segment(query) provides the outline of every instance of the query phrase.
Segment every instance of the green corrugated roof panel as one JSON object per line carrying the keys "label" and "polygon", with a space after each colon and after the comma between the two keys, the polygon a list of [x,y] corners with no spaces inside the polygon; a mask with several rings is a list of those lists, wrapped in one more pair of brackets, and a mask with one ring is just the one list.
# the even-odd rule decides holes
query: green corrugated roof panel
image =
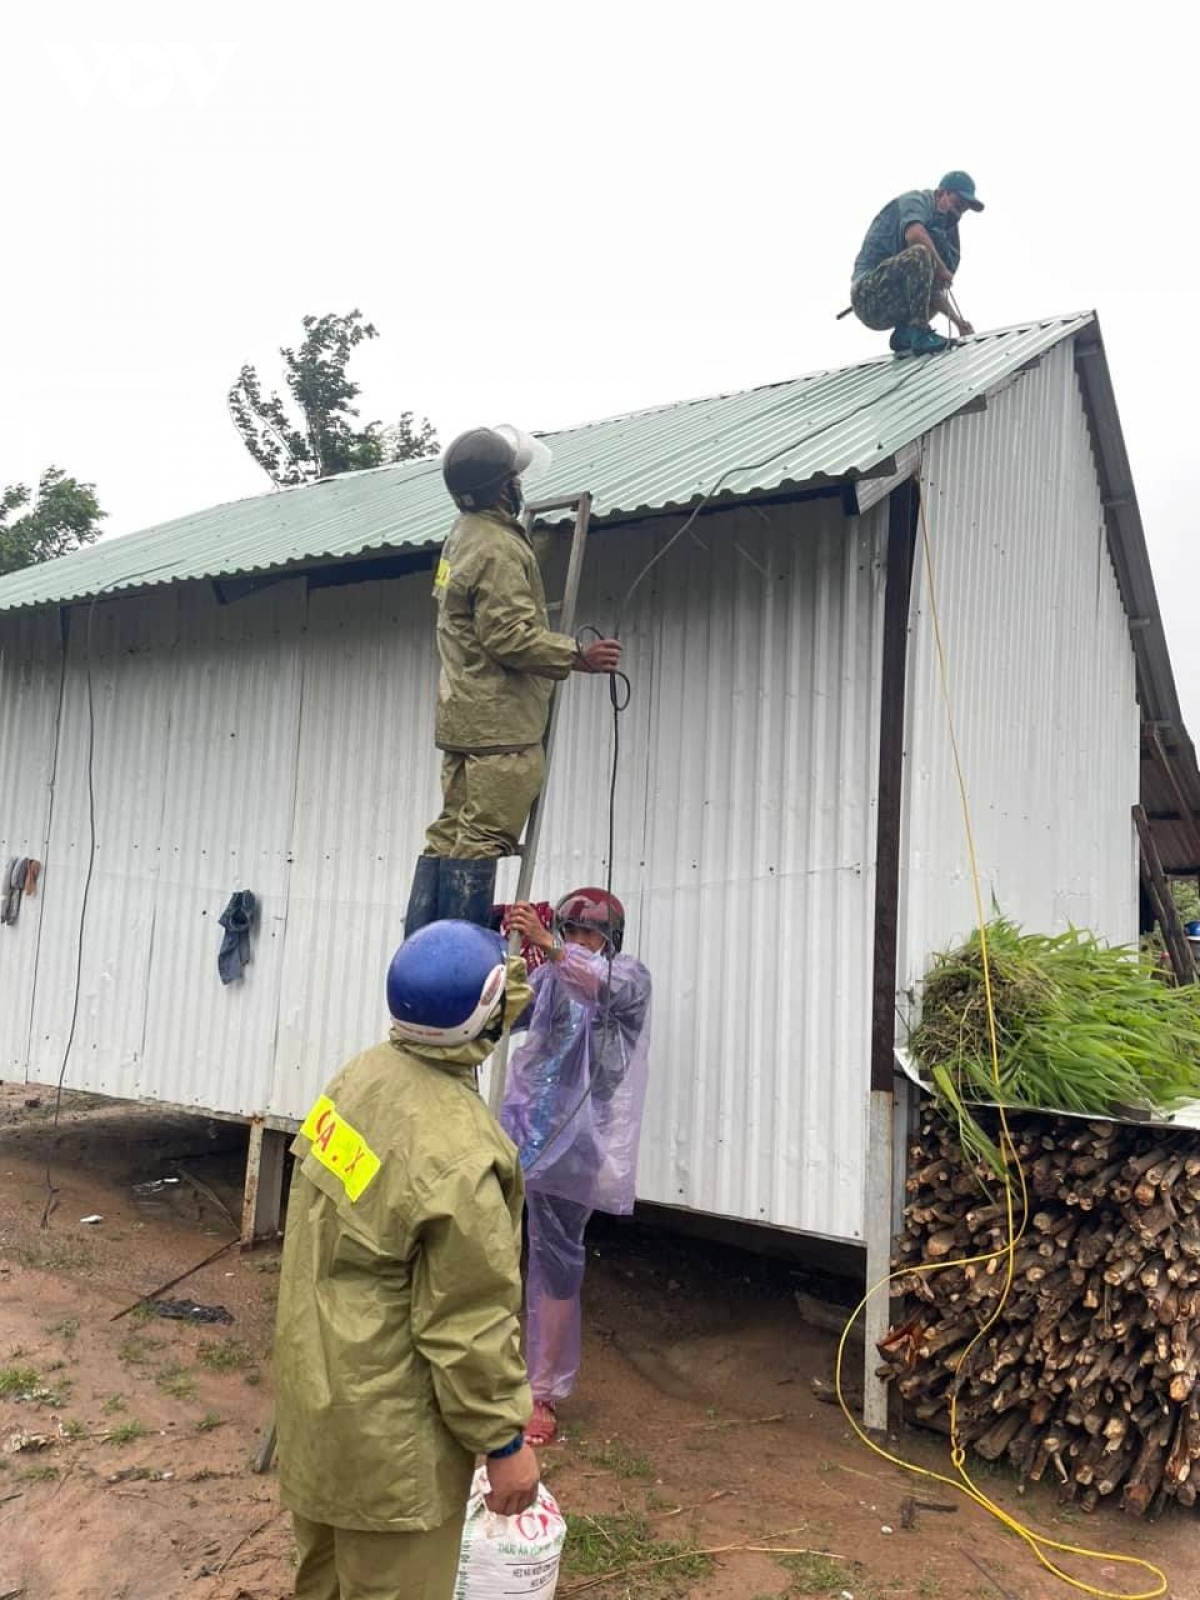
{"label": "green corrugated roof panel", "polygon": [[[976,336],[941,356],[901,361],[888,358],[724,396],[660,407],[547,435],[555,450],[552,469],[536,486],[537,499],[549,500],[590,488],[594,496],[593,519],[628,517],[693,505],[727,472],[718,502],[869,474],[907,444],[1093,321],[1090,312]],[[447,533],[451,513],[435,460],[359,473],[219,506],[97,545],[0,579],[0,609],[56,604],[121,589],[278,569],[292,564],[385,550],[433,548]]]}

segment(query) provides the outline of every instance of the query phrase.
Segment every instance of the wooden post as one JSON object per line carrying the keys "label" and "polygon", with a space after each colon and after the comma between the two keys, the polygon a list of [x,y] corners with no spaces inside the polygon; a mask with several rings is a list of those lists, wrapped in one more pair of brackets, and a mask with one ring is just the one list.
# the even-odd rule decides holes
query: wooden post
{"label": "wooden post", "polygon": [[[894,1227],[893,1203],[895,1170],[894,1062],[907,649],[911,587],[919,508],[919,486],[909,478],[890,492],[882,670],[877,823],[870,1083],[865,1210],[866,1276],[868,1289],[884,1279],[890,1269]],[[881,1430],[887,1427],[888,1388],[876,1375],[876,1344],[886,1336],[890,1318],[890,1298],[882,1291],[873,1297],[865,1310],[864,1427]]]}
{"label": "wooden post", "polygon": [[1195,983],[1197,976],[1195,961],[1168,883],[1164,874],[1149,822],[1143,807],[1139,804],[1131,808],[1140,843],[1142,881],[1159,921],[1167,951],[1177,983],[1182,984]]}
{"label": "wooden post", "polygon": [[288,1135],[266,1127],[261,1118],[256,1117],[251,1121],[241,1222],[241,1248],[248,1251],[258,1241],[274,1237],[279,1233],[282,1214],[284,1159],[288,1146]]}

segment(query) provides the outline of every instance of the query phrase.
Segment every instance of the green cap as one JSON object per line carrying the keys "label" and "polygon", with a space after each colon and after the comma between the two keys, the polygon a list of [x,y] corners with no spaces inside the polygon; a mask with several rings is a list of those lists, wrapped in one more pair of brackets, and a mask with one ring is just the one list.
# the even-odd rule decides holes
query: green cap
{"label": "green cap", "polygon": [[976,196],[974,179],[967,173],[960,170],[953,170],[944,175],[938,186],[939,189],[952,191],[958,194],[969,208],[975,211],[984,211],[984,204]]}

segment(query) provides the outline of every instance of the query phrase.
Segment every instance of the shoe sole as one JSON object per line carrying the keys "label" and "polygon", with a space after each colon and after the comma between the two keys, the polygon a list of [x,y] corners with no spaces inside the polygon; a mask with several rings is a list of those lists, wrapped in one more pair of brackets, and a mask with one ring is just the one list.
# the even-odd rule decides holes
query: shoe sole
{"label": "shoe sole", "polygon": [[936,350],[916,351],[911,349],[892,352],[893,359],[900,360],[941,354],[956,347],[957,341],[952,341]]}

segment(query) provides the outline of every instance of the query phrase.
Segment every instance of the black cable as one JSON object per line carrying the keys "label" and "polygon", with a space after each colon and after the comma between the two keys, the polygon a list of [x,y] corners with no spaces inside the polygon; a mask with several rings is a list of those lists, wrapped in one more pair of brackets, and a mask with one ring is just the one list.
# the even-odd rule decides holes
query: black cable
{"label": "black cable", "polygon": [[[618,669],[608,673],[610,703],[612,711],[612,748],[608,792],[606,880],[606,940],[607,968],[604,1000],[601,1012],[601,1037],[606,1039],[612,1024],[612,976],[614,956],[613,885],[615,845],[615,809],[620,757],[620,718],[629,705],[633,694],[629,677]],[[540,1152],[523,1172],[526,1177],[537,1168],[592,1096],[595,1085],[594,1071],[582,1095],[545,1141]],[[580,647],[587,636],[598,640],[603,637],[596,627],[585,625],[576,637]]]}
{"label": "black cable", "polygon": [[[620,717],[629,706],[632,696],[632,687],[628,676],[623,671],[615,670],[608,673],[610,703],[612,710],[612,754],[609,779],[606,869],[606,946],[608,953],[609,981],[607,1006],[611,1007],[611,973],[614,950],[613,940],[614,928],[612,910],[615,843],[615,808],[620,756]],[[597,642],[603,637],[595,626],[587,625],[576,635],[581,651],[584,639],[590,634]],[[614,633],[614,637],[619,637],[619,631]]]}
{"label": "black cable", "polygon": [[[66,1071],[76,1034],[81,992],[85,924],[96,857],[96,820],[94,775],[95,719],[92,668],[92,629],[98,594],[89,605],[85,647],[85,663],[88,721],[87,756],[86,764],[90,838],[88,862],[80,911],[74,991],[70,1025],[56,1086],[52,1132],[57,1133]],[[52,1181],[51,1162],[48,1156],[45,1174],[46,1198],[40,1225],[45,1230],[56,1207],[57,1190]]]}
{"label": "black cable", "polygon": [[639,572],[622,599],[617,615],[613,637],[620,637],[621,624],[635,592],[652,569],[689,530],[701,512],[714,498],[725,481],[735,474],[760,471],[781,456],[801,447],[891,396],[904,386],[921,367],[915,360],[908,371],[882,393],[873,395],[848,412],[837,416],[784,445],[759,462],[731,466],[722,473],[704,494],[685,521]]}
{"label": "black cable", "polygon": [[[608,831],[606,865],[606,938],[607,966],[605,999],[602,1015],[601,1035],[605,1039],[610,1031],[613,994],[612,976],[614,956],[613,890],[615,851],[615,810],[620,758],[620,718],[632,699],[632,688],[628,676],[624,672],[615,671],[609,674],[609,693],[612,712],[612,752],[608,800]],[[620,692],[622,684],[624,688],[623,699]]]}

